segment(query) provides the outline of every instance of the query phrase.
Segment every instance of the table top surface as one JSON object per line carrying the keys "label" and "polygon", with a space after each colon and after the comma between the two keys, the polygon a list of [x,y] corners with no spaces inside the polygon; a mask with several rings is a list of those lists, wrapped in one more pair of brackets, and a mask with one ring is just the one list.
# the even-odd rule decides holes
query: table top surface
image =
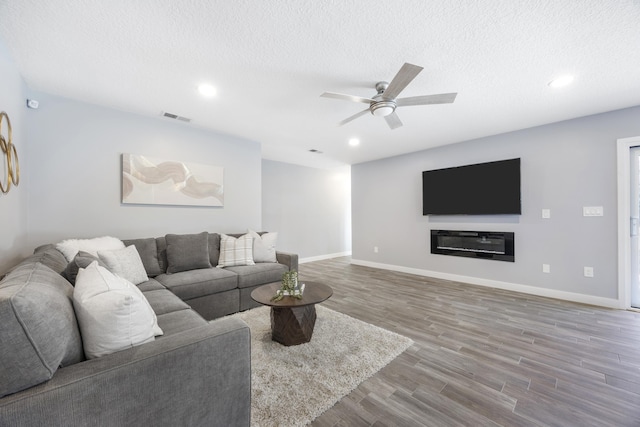
{"label": "table top surface", "polygon": [[299,281],[305,284],[305,289],[301,299],[288,296],[283,297],[280,301],[270,301],[275,295],[277,290],[281,288],[281,283],[274,283],[258,287],[251,292],[251,298],[255,301],[261,304],[273,307],[297,307],[320,303],[326,300],[332,296],[333,292],[331,287],[320,282],[306,281]]}

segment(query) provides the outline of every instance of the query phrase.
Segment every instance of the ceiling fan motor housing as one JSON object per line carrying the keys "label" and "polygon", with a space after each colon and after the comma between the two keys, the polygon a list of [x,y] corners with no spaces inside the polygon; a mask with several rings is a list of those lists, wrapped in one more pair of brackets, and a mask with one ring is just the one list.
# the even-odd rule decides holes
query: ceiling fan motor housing
{"label": "ceiling fan motor housing", "polygon": [[390,83],[383,81],[377,83],[375,87],[378,93],[372,98],[375,102],[370,103],[370,110],[372,115],[380,117],[388,116],[394,112],[396,107],[396,104],[394,100],[385,100],[382,95]]}

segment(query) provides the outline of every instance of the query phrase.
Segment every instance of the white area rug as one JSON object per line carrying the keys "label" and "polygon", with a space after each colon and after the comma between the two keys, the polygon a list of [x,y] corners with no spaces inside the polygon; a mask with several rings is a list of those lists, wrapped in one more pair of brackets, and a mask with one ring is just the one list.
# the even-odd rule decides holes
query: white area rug
{"label": "white area rug", "polygon": [[252,426],[302,426],[309,423],[408,348],[413,340],[318,305],[316,306],[317,318],[312,339],[309,343],[287,347],[272,341],[270,329],[270,307],[261,307],[233,315],[243,319],[250,326],[252,337]]}

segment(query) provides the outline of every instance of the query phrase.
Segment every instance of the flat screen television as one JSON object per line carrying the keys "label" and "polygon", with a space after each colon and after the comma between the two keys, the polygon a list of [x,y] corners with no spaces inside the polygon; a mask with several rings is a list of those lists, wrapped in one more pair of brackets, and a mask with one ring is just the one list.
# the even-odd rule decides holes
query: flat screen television
{"label": "flat screen television", "polygon": [[507,214],[521,214],[521,187],[520,158],[512,159],[433,170],[422,171],[423,197],[423,215],[484,215]]}

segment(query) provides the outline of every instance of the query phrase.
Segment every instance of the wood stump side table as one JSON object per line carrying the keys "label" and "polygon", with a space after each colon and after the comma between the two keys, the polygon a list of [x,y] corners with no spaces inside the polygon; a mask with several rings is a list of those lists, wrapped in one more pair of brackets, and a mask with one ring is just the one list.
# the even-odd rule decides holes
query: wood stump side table
{"label": "wood stump side table", "polygon": [[251,298],[258,303],[271,307],[271,320],[272,340],[287,346],[291,346],[306,343],[311,340],[316,320],[315,304],[321,303],[331,297],[333,293],[332,287],[318,282],[300,281],[305,284],[305,289],[301,299],[286,296],[279,301],[270,301],[280,287],[281,283],[273,283],[256,288],[251,293]]}

